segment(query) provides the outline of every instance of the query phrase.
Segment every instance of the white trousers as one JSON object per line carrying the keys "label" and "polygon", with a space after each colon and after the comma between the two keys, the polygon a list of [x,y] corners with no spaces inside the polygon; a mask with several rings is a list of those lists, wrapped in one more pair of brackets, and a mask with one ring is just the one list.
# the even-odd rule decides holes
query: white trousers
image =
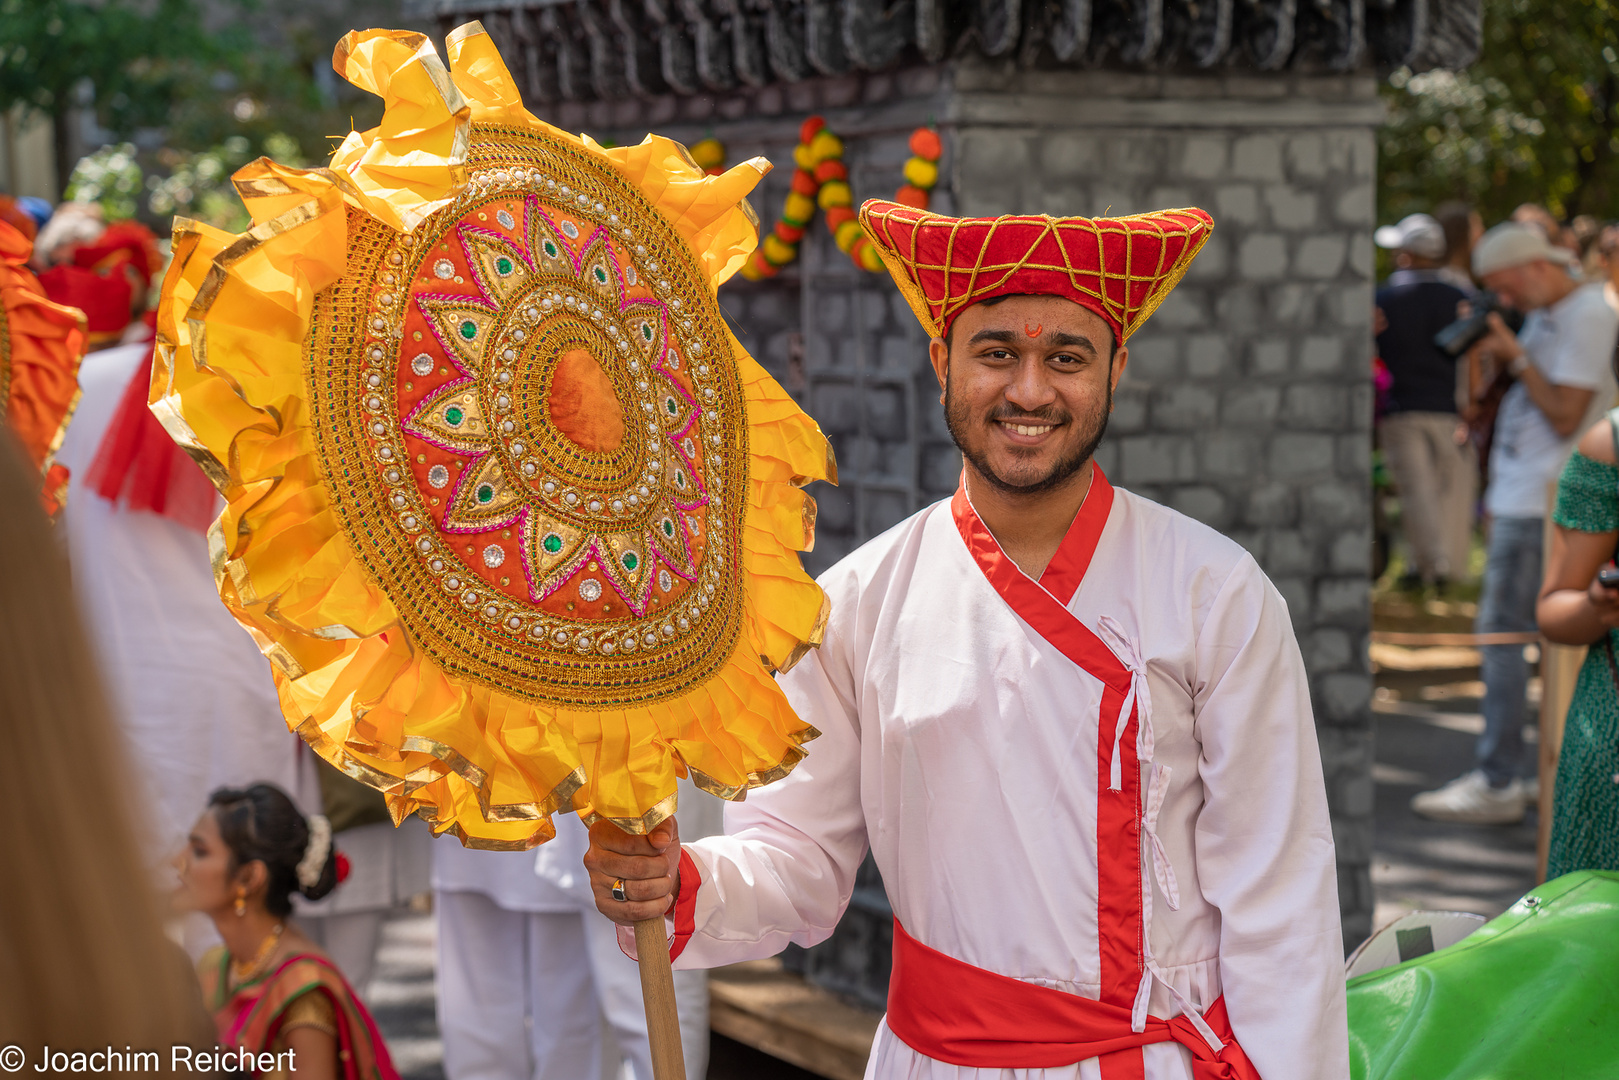
{"label": "white trousers", "polygon": [[[444,1067],[451,1080],[653,1080],[638,967],[619,949],[612,923],[597,912],[531,913],[507,911],[479,892],[437,891],[438,1014],[444,1045]],[[688,1080],[702,1080],[706,1073],[709,1041],[706,972],[677,970],[674,975]],[[604,1046],[623,1060],[621,1070],[604,1060]]]}

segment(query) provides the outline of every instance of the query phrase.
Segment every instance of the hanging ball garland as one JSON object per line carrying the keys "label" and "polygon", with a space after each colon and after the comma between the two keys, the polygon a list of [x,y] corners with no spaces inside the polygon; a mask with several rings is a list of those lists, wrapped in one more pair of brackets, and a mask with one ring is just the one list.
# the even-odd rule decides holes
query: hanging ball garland
{"label": "hanging ball garland", "polygon": [[[841,139],[827,128],[824,119],[818,116],[807,118],[800,130],[800,142],[793,155],[796,167],[780,217],[740,273],[751,281],[771,277],[797,257],[799,245],[818,208],[824,214],[826,225],[839,249],[849,255],[856,265],[871,273],[883,268],[875,249],[858,224]],[[895,201],[920,209],[928,209],[931,190],[937,184],[943,143],[935,130],[923,126],[912,133],[909,143],[912,155],[902,170],[906,182],[896,192]]]}

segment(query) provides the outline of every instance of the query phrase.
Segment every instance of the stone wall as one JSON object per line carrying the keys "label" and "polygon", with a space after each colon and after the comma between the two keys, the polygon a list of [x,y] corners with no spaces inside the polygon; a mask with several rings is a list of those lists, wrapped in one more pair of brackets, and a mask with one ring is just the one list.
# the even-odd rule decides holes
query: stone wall
{"label": "stone wall", "polygon": [[[797,124],[816,111],[845,139],[856,198],[892,195],[913,127],[934,120],[945,136],[944,172],[933,209],[975,216],[1012,212],[1103,215],[1195,204],[1212,212],[1217,228],[1186,279],[1136,336],[1099,461],[1114,482],[1219,528],[1251,550],[1287,600],[1309,671],[1337,844],[1346,945],[1359,943],[1371,925],[1372,740],[1366,643],[1369,626],[1372,227],[1374,219],[1374,128],[1382,116],[1372,76],[1175,76],[1086,71],[1032,72],[969,60],[892,75],[847,77],[652,104],[662,119],[627,126],[629,103],[563,106],[563,126],[634,140],[650,127],[691,142],[716,133],[735,162],[758,153],[783,164],[753,200],[768,228],[785,194]],[[742,342],[800,400],[828,434],[839,457],[842,485],[821,490],[817,548],[805,561],[817,573],[863,541],[955,488],[961,461],[945,430],[922,331],[885,275],[862,274],[834,247],[818,219],[797,263],[769,282],[726,284],[720,300]],[[886,921],[876,901],[854,911],[833,941],[800,961],[836,987],[879,1001],[887,970]]]}

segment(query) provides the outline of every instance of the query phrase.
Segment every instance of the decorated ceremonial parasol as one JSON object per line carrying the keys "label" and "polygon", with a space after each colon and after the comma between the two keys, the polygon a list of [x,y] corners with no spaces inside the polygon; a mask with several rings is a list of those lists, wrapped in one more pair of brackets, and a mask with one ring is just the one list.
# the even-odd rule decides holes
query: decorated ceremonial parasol
{"label": "decorated ceremonial parasol", "polygon": [[[261,158],[234,177],[255,224],[240,237],[179,219],[161,308],[151,407],[228,500],[209,537],[222,599],[270,658],[287,723],[335,767],[384,791],[396,820],[414,812],[473,847],[523,849],[550,838],[559,809],[643,833],[673,813],[678,775],[728,800],[791,771],[815,731],[798,719],[772,679],[820,641],[826,598],[797,561],[813,541],[814,503],[800,488],[836,474],[825,437],[727,331],[714,292],[753,252],[758,222],[743,199],[770,167],[760,158],[710,178],[677,143],[651,135],[638,146],[607,148],[533,118],[488,36],[476,22],[449,34],[447,71],[423,35],[378,30],[347,35],[333,57],[337,72],[386,101],[380,127],[348,136],[326,169],[291,169]],[[653,986],[647,1002],[660,1078],[679,1063],[678,1030],[653,1015]],[[645,986],[649,959],[669,967],[662,919],[638,926]]]}
{"label": "decorated ceremonial parasol", "polygon": [[51,302],[27,264],[32,252],[31,222],[24,214],[12,213],[10,201],[0,198],[0,316],[0,420],[41,475],[41,501],[51,514],[60,508],[68,478],[65,469],[52,463],[80,393],[76,374],[88,342],[84,316],[78,310]]}

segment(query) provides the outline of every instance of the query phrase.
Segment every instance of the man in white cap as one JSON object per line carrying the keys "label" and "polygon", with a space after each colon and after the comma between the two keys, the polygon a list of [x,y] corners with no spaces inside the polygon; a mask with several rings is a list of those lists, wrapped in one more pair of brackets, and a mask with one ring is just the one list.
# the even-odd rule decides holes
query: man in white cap
{"label": "man in white cap", "polygon": [[[1605,300],[1600,283],[1581,284],[1575,279],[1572,256],[1533,227],[1510,221],[1487,231],[1472,255],[1475,274],[1505,304],[1528,314],[1521,332],[1515,335],[1497,313],[1488,315],[1489,332],[1475,347],[1517,378],[1499,407],[1484,504],[1490,521],[1485,577],[1476,628],[1481,633],[1533,631],[1542,566],[1542,534],[1549,484],[1556,479],[1578,436],[1612,405],[1616,390],[1613,360],[1619,315]],[[1484,730],[1477,747],[1478,767],[1441,788],[1414,796],[1413,810],[1433,819],[1472,823],[1515,823],[1523,817],[1528,795],[1520,778],[1528,670],[1521,645],[1483,646]]]}
{"label": "man in white cap", "polygon": [[1401,522],[1411,561],[1402,583],[1406,587],[1434,586],[1442,592],[1451,579],[1465,576],[1477,479],[1476,462],[1458,413],[1457,359],[1433,343],[1436,334],[1455,319],[1458,304],[1468,295],[1441,276],[1448,246],[1443,226],[1429,214],[1417,213],[1377,230],[1373,237],[1379,246],[1395,250],[1397,268],[1377,294],[1379,354],[1392,378],[1387,410],[1379,425],[1380,442],[1401,497]]}

